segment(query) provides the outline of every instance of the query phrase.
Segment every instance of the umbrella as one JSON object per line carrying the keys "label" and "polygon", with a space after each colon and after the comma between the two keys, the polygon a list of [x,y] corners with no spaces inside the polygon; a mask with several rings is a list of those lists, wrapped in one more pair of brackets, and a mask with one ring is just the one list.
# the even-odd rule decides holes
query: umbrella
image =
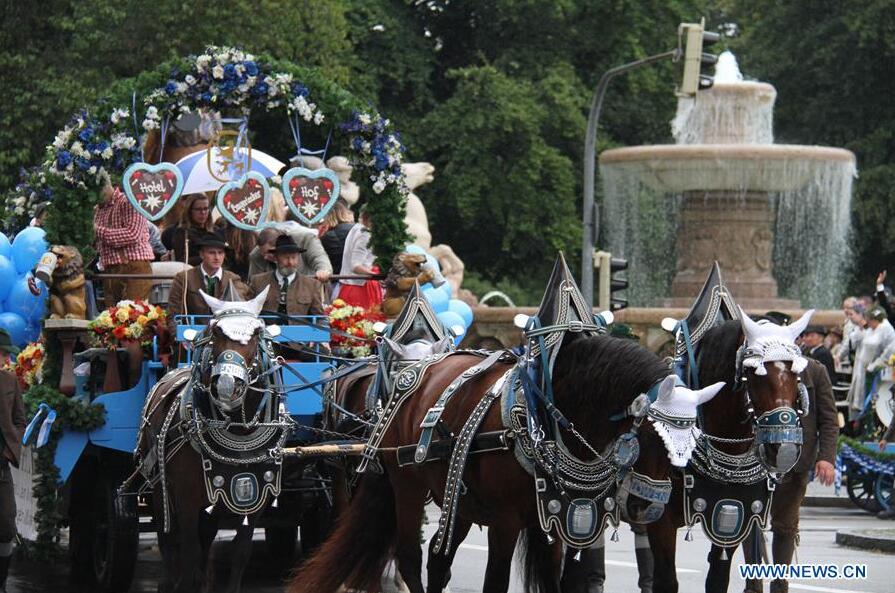
{"label": "umbrella", "polygon": [[234,164],[222,153],[219,147],[214,147],[207,150],[203,150],[186,156],[177,161],[176,166],[181,170],[184,180],[182,195],[218,190],[225,182],[236,180],[249,171],[255,171],[268,178],[277,174],[286,165],[269,154],[256,150],[251,150],[248,171],[240,159]]}

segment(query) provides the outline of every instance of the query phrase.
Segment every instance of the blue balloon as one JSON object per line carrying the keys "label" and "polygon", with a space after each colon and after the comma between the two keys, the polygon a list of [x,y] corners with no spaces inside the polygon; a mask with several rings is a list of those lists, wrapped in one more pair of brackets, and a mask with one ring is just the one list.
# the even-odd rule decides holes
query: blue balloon
{"label": "blue balloon", "polygon": [[460,315],[464,321],[464,327],[468,328],[471,324],[473,320],[473,313],[471,307],[464,302],[457,299],[450,299],[449,304],[448,311]]}
{"label": "blue balloon", "polygon": [[20,347],[27,344],[26,333],[27,322],[21,316],[10,312],[0,313],[0,328],[6,329],[10,336],[13,344]]}
{"label": "blue balloon", "polygon": [[435,270],[440,271],[440,264],[436,258],[432,255],[428,253],[425,253],[427,264]]}
{"label": "blue balloon", "polygon": [[405,252],[415,254],[421,254],[425,255],[426,251],[421,246],[411,244],[406,246],[404,250]]}
{"label": "blue balloon", "polygon": [[26,326],[25,333],[25,339],[27,343],[37,342],[39,340],[41,333],[41,328],[39,323],[29,322]]}
{"label": "blue balloon", "polygon": [[48,247],[45,237],[45,232],[42,228],[36,227],[28,227],[20,232],[14,239],[12,246],[12,255],[18,274],[23,274],[31,270],[38,262]]}
{"label": "blue balloon", "polygon": [[12,247],[10,242],[6,235],[0,232],[0,255],[8,258],[11,257]]}
{"label": "blue balloon", "polygon": [[423,291],[423,294],[429,302],[435,312],[440,313],[447,311],[449,300],[443,291],[433,288],[431,288]]}
{"label": "blue balloon", "polygon": [[5,308],[7,312],[14,313],[29,321],[38,321],[44,317],[48,292],[46,287],[42,281],[37,281],[37,284],[40,289],[40,296],[34,296],[30,291],[28,287],[28,279],[32,274],[27,274],[14,281],[7,297]]}
{"label": "blue balloon", "polygon": [[449,300],[454,298],[453,293],[453,287],[450,282],[446,281],[437,288],[445,293]]}
{"label": "blue balloon", "polygon": [[449,311],[445,311],[437,314],[437,316],[448,331],[458,326],[463,329],[462,334],[455,339],[455,344],[459,344],[466,332],[467,327],[463,319],[459,314]]}
{"label": "blue balloon", "polygon": [[421,285],[420,288],[423,293],[427,290],[433,290],[434,288],[430,281],[426,283]]}
{"label": "blue balloon", "polygon": [[17,276],[14,263],[7,257],[3,255],[0,255],[0,301],[6,299],[13,285],[13,279]]}

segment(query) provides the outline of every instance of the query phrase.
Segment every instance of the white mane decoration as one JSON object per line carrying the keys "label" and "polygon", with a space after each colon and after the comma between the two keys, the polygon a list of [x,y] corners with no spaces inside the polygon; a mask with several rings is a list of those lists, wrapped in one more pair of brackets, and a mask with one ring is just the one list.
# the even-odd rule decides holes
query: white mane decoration
{"label": "white mane decoration", "polygon": [[800,373],[807,367],[807,360],[795,342],[796,338],[805,330],[814,312],[813,309],[806,311],[799,320],[789,326],[780,326],[770,322],[754,322],[741,308],[741,321],[746,340],[746,346],[742,363],[743,367],[754,369],[756,375],[766,375],[767,371],[764,365],[769,362],[791,362],[793,373]]}
{"label": "white mane decoration", "polygon": [[207,294],[200,289],[200,293],[214,316],[209,325],[219,327],[227,337],[244,345],[248,344],[257,330],[264,327],[264,322],[258,316],[263,308],[269,289],[269,285],[251,301],[223,301]]}
{"label": "white mane decoration", "polygon": [[719,382],[700,390],[692,390],[685,387],[676,375],[669,375],[661,383],[656,401],[649,407],[649,417],[658,435],[662,438],[672,464],[677,467],[685,467],[689,461],[701,431],[695,426],[698,406],[711,400],[724,386],[725,382]]}

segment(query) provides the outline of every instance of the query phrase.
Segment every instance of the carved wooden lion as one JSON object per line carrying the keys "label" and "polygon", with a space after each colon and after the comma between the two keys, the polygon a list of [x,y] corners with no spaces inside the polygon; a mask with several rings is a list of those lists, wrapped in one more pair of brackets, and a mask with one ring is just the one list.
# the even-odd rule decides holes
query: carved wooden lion
{"label": "carved wooden lion", "polygon": [[50,301],[51,319],[85,319],[86,311],[85,278],[83,272],[83,259],[78,250],[71,246],[65,245],[55,245],[49,250],[57,256],[57,263],[52,275],[52,284],[50,288]]}
{"label": "carved wooden lion", "polygon": [[426,261],[426,255],[403,252],[396,255],[394,259],[384,284],[386,290],[382,305],[382,312],[387,316],[392,317],[397,315],[401,310],[405,302],[407,294],[416,282],[422,285],[434,279],[434,272],[430,269],[422,269]]}

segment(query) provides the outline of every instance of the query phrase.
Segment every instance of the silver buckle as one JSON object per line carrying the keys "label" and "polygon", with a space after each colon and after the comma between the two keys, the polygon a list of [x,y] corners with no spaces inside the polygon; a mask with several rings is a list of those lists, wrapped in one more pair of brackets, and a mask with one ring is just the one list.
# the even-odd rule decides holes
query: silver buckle
{"label": "silver buckle", "polygon": [[583,331],[584,327],[584,322],[577,320],[571,320],[568,324],[568,331],[575,333],[579,333]]}

